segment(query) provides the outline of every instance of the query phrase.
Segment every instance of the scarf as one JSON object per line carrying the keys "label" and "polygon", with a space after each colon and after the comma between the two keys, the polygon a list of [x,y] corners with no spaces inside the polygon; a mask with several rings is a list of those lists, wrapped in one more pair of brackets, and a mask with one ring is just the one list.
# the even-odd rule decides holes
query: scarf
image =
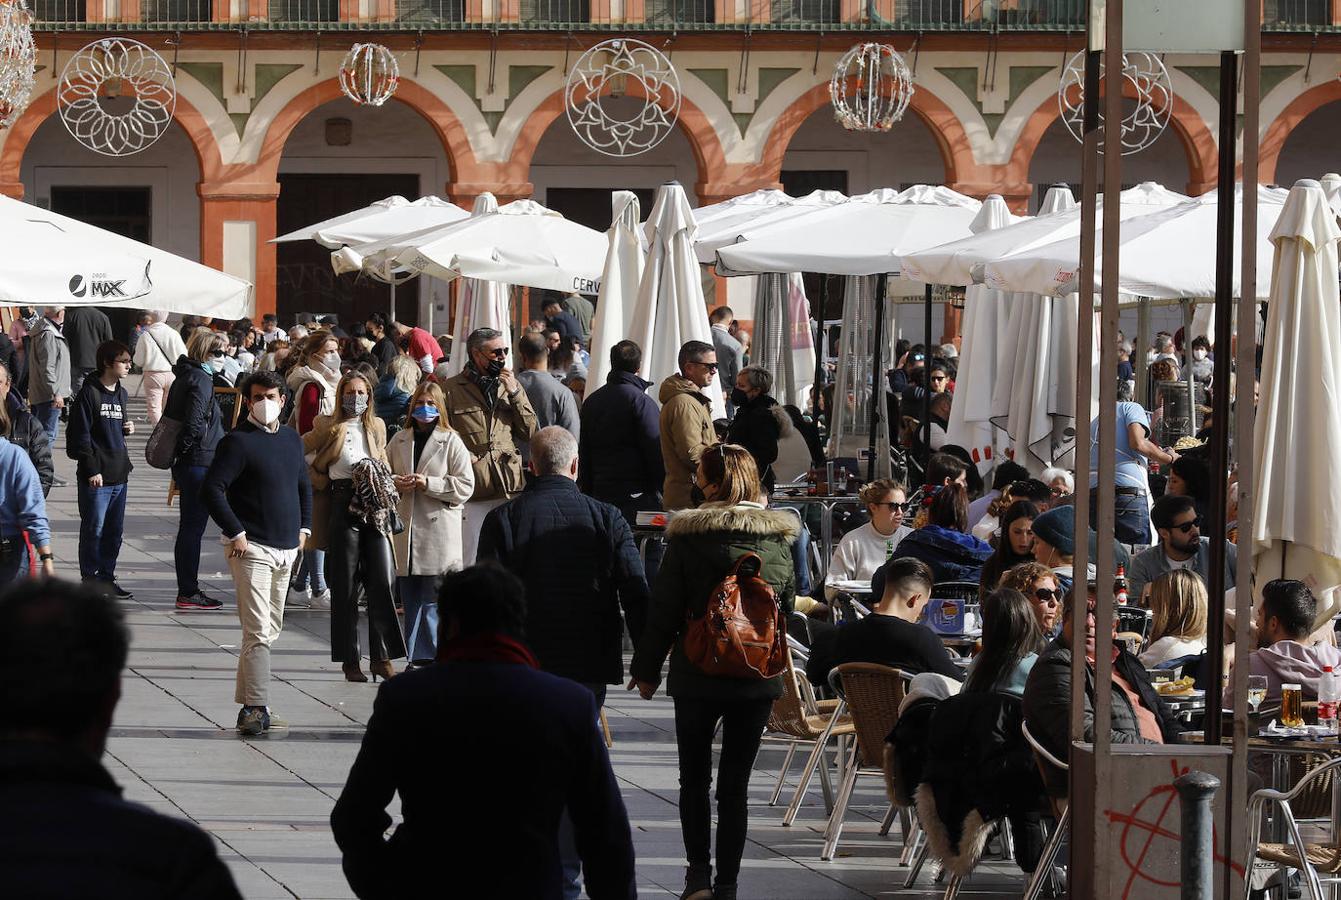
{"label": "scarf", "polygon": [[355,464],[352,471],[353,493],[350,502],[349,510],[351,517],[389,536],[393,530],[390,519],[397,503],[398,495],[389,468],[380,460],[368,457]]}
{"label": "scarf", "polygon": [[495,406],[498,400],[499,379],[478,372],[474,364],[467,364],[464,369],[468,379],[480,389],[490,407]]}
{"label": "scarf", "polygon": [[525,665],[539,670],[539,664],[530,649],[520,640],[498,632],[482,632],[476,634],[456,637],[442,643],[437,654],[437,662],[498,662]]}

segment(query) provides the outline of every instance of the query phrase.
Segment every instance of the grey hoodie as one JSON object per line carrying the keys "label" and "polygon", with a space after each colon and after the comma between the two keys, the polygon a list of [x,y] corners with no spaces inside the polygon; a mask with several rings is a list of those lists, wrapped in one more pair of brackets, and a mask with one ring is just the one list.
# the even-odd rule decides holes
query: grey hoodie
{"label": "grey hoodie", "polygon": [[[1319,678],[1325,666],[1331,666],[1336,673],[1341,673],[1341,649],[1325,643],[1307,645],[1291,640],[1284,640],[1254,651],[1249,656],[1250,674],[1267,676],[1267,701],[1280,701],[1281,685],[1287,683],[1300,683],[1304,699],[1316,699]],[[1226,688],[1223,699],[1227,708],[1232,702],[1232,688]]]}

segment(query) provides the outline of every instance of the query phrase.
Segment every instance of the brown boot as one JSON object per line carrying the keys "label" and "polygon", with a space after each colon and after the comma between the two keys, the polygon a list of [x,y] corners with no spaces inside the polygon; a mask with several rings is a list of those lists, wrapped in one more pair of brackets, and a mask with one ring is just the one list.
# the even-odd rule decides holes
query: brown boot
{"label": "brown boot", "polygon": [[391,679],[396,673],[391,660],[372,660],[370,663],[370,670],[374,683],[379,677],[384,680]]}

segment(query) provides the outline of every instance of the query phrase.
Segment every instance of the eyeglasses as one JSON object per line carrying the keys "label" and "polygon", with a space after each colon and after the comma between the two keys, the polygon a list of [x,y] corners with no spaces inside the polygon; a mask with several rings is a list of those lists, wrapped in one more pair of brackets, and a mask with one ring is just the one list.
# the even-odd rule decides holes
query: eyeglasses
{"label": "eyeglasses", "polygon": [[499,359],[504,358],[509,354],[509,347],[504,346],[483,351],[487,354]]}
{"label": "eyeglasses", "polygon": [[1171,525],[1171,530],[1177,530],[1184,534],[1188,534],[1193,528],[1199,528],[1202,523],[1201,517],[1198,517],[1193,520],[1184,523]]}
{"label": "eyeglasses", "polygon": [[1034,591],[1034,597],[1042,604],[1055,607],[1060,605],[1064,599],[1064,593],[1059,589],[1053,589],[1039,588]]}

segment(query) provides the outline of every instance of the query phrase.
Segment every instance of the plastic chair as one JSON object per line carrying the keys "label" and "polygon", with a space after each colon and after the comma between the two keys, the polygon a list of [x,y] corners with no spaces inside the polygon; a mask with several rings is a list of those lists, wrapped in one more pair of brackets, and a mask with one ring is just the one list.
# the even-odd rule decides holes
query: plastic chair
{"label": "plastic chair", "polygon": [[[1066,799],[1049,797],[1056,824],[1042,851],[1021,900],[1037,900],[1045,882],[1053,883],[1053,865],[1062,843],[1069,832],[1070,818],[1069,804]],[[1032,736],[1026,723],[1022,722],[1021,727],[1023,736],[1033,750],[1036,762],[1046,785],[1049,768],[1065,773],[1069,771],[1069,764],[1056,758]],[[1052,889],[1055,896],[1056,890],[1055,883]]]}
{"label": "plastic chair", "polygon": [[774,703],[763,739],[787,744],[787,749],[769,805],[776,806],[798,745],[810,745],[812,750],[802,771],[796,794],[787,810],[798,808],[816,768],[820,771],[827,810],[832,808],[833,790],[823,749],[832,737],[844,738],[854,733],[851,717],[844,714],[841,701],[817,701],[804,674],[796,669],[793,657],[789,651],[784,676],[784,693]]}
{"label": "plastic chair", "polygon": [[[1296,868],[1302,872],[1311,900],[1324,900],[1323,883],[1334,884],[1341,883],[1341,847],[1337,843],[1338,835],[1332,834],[1331,843],[1308,843],[1303,840],[1298,823],[1299,818],[1311,818],[1324,805],[1330,806],[1333,780],[1336,776],[1335,770],[1341,765],[1341,758],[1334,758],[1309,770],[1292,788],[1284,792],[1269,788],[1255,791],[1249,802],[1249,844],[1254,850],[1254,857],[1249,862],[1249,871],[1253,861],[1258,858],[1277,863],[1280,868]],[[1289,842],[1283,843],[1259,842],[1263,808],[1268,802],[1277,804],[1288,833]],[[1251,892],[1251,878],[1246,888]]]}
{"label": "plastic chair", "polygon": [[[899,707],[904,697],[908,676],[899,669],[871,663],[845,663],[834,668],[855,729],[855,740],[845,770],[844,779],[825,830],[821,859],[827,861],[833,858],[841,833],[844,818],[858,777],[863,775],[883,777],[883,749],[886,737],[897,723]],[[891,813],[886,815],[881,828],[882,835],[887,833],[894,817]]]}

